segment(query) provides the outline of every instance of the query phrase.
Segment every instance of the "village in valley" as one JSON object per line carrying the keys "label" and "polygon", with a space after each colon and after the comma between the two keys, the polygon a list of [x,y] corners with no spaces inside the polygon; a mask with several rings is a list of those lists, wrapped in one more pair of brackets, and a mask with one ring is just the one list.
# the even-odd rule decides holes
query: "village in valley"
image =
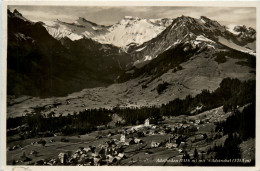
{"label": "village in valley", "polygon": [[[113,6],[107,7],[77,6],[13,5],[6,3],[7,33],[7,61],[5,58],[6,70],[6,103],[3,109],[6,115],[6,123],[2,127],[6,132],[6,151],[6,165],[13,166],[119,166],[256,166],[256,159],[256,48],[256,7],[236,8],[203,7],[153,6]],[[243,16],[247,10],[247,17],[229,17],[235,14]],[[33,16],[27,16],[28,12],[32,12]],[[238,25],[232,25],[235,21]]]}
{"label": "village in valley", "polygon": [[[132,126],[115,126],[123,119],[114,114],[113,121],[110,125],[103,125],[97,126],[97,130],[85,135],[71,136],[67,137],[57,133],[43,137],[28,139],[24,141],[16,141],[8,143],[7,154],[9,164],[18,165],[24,164],[33,165],[87,165],[85,166],[98,165],[156,165],[160,166],[169,165],[202,165],[208,162],[214,162],[213,158],[215,154],[214,150],[218,145],[222,145],[227,137],[227,135],[223,136],[222,131],[215,131],[216,123],[223,121],[234,112],[223,113],[223,107],[219,107],[205,112],[190,116],[181,115],[176,117],[168,116],[164,116],[157,124],[152,124],[154,118],[147,118],[144,123],[137,123]],[[253,152],[254,144],[252,139],[245,142],[251,146]],[[245,159],[248,158],[244,162],[250,162],[252,156],[243,154]],[[16,135],[9,137],[10,141]],[[22,129],[21,127],[16,129]],[[241,110],[242,108],[236,109]]]}

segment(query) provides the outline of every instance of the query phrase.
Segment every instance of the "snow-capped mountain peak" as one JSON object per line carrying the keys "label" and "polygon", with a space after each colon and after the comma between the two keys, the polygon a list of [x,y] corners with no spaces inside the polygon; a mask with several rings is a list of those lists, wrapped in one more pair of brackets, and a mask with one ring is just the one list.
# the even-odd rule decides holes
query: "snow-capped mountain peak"
{"label": "snow-capped mountain peak", "polygon": [[[131,53],[135,51],[143,56],[141,57],[149,56],[149,59],[154,58],[159,54],[176,44],[176,42],[183,42],[192,40],[199,45],[202,40],[196,40],[196,36],[203,36],[204,38],[238,50],[241,48],[243,52],[247,51],[251,53],[255,53],[255,45],[256,33],[254,29],[240,25],[226,26],[222,25],[216,21],[210,19],[205,16],[202,16],[198,19],[183,15],[174,19],[162,18],[164,19],[147,19],[131,16],[126,16],[124,17],[116,23],[110,26],[99,25],[80,17],[72,23],[68,23],[57,20],[54,25],[45,25],[46,28],[51,35],[57,39],[59,39],[67,37],[72,40],[78,40],[84,38],[89,38],[103,44],[110,44],[119,47],[123,50]],[[206,41],[208,45],[209,41]]]}
{"label": "snow-capped mountain peak", "polygon": [[256,32],[253,28],[249,27],[248,28],[244,25],[241,25],[231,24],[227,26],[227,30],[232,33],[236,35],[240,36],[245,39],[248,38],[255,39],[256,37]]}
{"label": "snow-capped mountain peak", "polygon": [[46,24],[45,26],[48,31],[54,38],[59,39],[66,37],[70,38],[72,40],[76,40],[80,39],[84,37],[90,38],[101,43],[107,44],[111,44],[124,49],[129,44],[133,43],[139,45],[145,42],[150,40],[155,37],[160,33],[168,26],[171,24],[172,20],[164,18],[165,19],[143,19],[138,17],[126,16],[115,24],[110,26],[105,26],[97,24],[87,20],[84,18],[80,17],[73,23],[68,23],[57,20],[54,25],[50,25]]}
{"label": "snow-capped mountain peak", "polygon": [[177,44],[189,42],[195,47],[205,48],[211,49],[215,49],[216,46],[220,47],[224,45],[232,49],[233,49],[255,55],[255,33],[254,29],[241,26],[235,27],[236,32],[239,32],[239,34],[233,34],[226,26],[222,25],[216,21],[210,19],[204,16],[202,16],[198,19],[186,16],[181,16],[174,19],[170,25],[160,34],[155,38],[139,46],[129,48],[128,52],[133,54],[138,60],[139,66],[141,63],[146,61],[144,57],[149,56],[153,59],[157,57],[160,54],[169,49],[174,48]]}

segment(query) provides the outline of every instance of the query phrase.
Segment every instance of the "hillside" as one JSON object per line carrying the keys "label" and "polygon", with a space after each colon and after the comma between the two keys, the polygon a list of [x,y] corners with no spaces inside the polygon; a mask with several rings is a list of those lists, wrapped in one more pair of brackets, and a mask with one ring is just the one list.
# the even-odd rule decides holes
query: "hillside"
{"label": "hillside", "polygon": [[42,25],[42,23],[38,22],[34,23],[24,18],[18,11],[12,12],[8,11],[8,42],[7,65],[8,73],[7,80],[8,88],[7,92],[11,95],[28,95],[45,97],[54,96],[63,96],[69,93],[81,90],[84,88],[102,86],[112,84],[121,72],[124,71],[130,60],[129,56],[118,48],[111,45],[104,45],[96,42],[90,39],[85,38],[78,41],[72,41],[64,39],[59,41],[52,37]]}

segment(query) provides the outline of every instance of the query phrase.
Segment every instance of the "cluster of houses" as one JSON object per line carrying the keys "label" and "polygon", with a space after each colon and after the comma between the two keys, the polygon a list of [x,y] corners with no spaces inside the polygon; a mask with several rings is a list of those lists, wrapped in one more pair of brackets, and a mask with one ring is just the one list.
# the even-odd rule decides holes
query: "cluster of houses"
{"label": "cluster of houses", "polygon": [[[168,139],[161,139],[163,140],[149,142],[149,145],[146,147],[155,148],[161,147],[164,148],[173,149],[179,151],[179,153],[182,153],[185,146],[187,137],[186,137],[177,131],[182,130],[188,130],[203,123],[199,119],[188,122],[170,124],[170,125],[165,124],[160,126],[151,125],[149,119],[146,119],[144,123],[140,125],[124,128],[121,132],[119,130],[120,137],[116,139],[113,139],[114,134],[110,132],[105,136],[110,139],[102,144],[98,145],[97,147],[93,146],[83,147],[78,148],[74,153],[70,152],[62,152],[58,155],[56,159],[44,160],[40,160],[34,163],[36,165],[84,165],[88,166],[107,165],[115,165],[120,164],[121,161],[126,158],[124,151],[128,146],[136,144],[145,144],[143,137],[148,136],[159,135],[163,135],[167,134],[172,133],[172,136]],[[206,138],[205,135],[198,135],[194,138],[197,140],[202,140]],[[33,144],[45,145],[46,142],[43,142],[43,139],[38,142],[33,142]],[[30,154],[35,156],[38,154],[34,151]],[[104,138],[100,134],[96,139]],[[49,143],[54,142],[52,138]]]}
{"label": "cluster of houses", "polygon": [[[124,153],[124,148],[130,145],[137,144],[141,144],[145,142],[140,138],[134,136],[134,134],[138,132],[139,127],[138,126],[135,128],[129,129],[122,131],[121,135],[119,139],[112,139],[108,141],[107,141],[103,144],[98,145],[97,147],[93,146],[86,147],[84,148],[82,147],[78,149],[72,154],[63,152],[58,155],[58,159],[51,159],[50,161],[46,161],[42,164],[51,165],[84,165],[88,166],[107,165],[116,165],[122,160],[126,158],[126,156]],[[146,127],[152,127],[149,123],[149,119],[147,119],[143,125],[142,124],[140,128]],[[111,137],[112,133],[108,133],[107,137]],[[132,135],[131,136],[127,138],[128,135]]]}
{"label": "cluster of houses", "polygon": [[118,146],[112,139],[112,141],[108,141],[104,144],[97,146],[99,147],[91,146],[87,147],[83,148],[83,147],[78,149],[72,154],[64,153],[60,153],[58,156],[59,161],[58,164],[67,165],[83,165],[88,166],[109,165],[113,165],[119,163],[121,160],[126,158],[125,154],[124,154],[122,146]]}
{"label": "cluster of houses", "polygon": [[[107,141],[103,144],[102,144],[97,147],[93,146],[83,147],[79,147],[73,154],[71,151],[67,152],[60,152],[56,159],[45,160],[41,160],[34,162],[34,165],[68,165],[89,166],[110,165],[115,165],[119,163],[122,160],[126,158],[126,156],[124,153],[124,149],[121,147],[125,146],[119,141],[117,143],[113,140],[109,141]],[[37,152],[33,151],[29,154],[35,155],[34,156],[38,154]],[[123,145],[116,145],[120,143]]]}

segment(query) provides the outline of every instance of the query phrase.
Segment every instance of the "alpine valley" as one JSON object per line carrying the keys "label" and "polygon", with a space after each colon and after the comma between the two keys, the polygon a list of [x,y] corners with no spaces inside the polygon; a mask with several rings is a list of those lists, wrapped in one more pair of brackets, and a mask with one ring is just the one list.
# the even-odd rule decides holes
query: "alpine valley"
{"label": "alpine valley", "polygon": [[[177,147],[169,148],[162,142],[158,147],[166,149],[167,153],[152,148],[157,147],[150,144],[161,140],[159,133],[155,133],[150,137],[144,133],[144,144],[140,145],[137,141],[130,151],[130,146],[125,149],[126,159],[122,159],[120,165],[202,165],[202,163],[168,162],[155,162],[160,155],[169,159],[184,159],[189,157],[203,160],[213,158],[221,159],[221,155],[229,155],[227,159],[233,158],[237,151],[224,154],[226,147],[220,144],[230,145],[240,138],[239,143],[234,145],[240,148],[239,155],[250,160],[239,165],[252,165],[254,161],[254,136],[243,132],[244,127],[239,126],[240,120],[234,126],[235,131],[228,130],[227,125],[233,123],[230,118],[237,119],[236,112],[243,116],[250,112],[254,114],[245,119],[248,125],[254,118],[255,114],[252,110],[255,100],[256,56],[256,32],[253,28],[242,25],[223,25],[204,16],[197,18],[183,15],[175,18],[149,19],[127,16],[112,25],[100,25],[81,17],[70,23],[58,20],[50,22],[32,22],[16,10],[12,12],[8,9],[7,85],[7,113],[9,133],[8,146],[12,146],[19,142],[26,148],[31,149],[30,144],[33,138],[42,140],[43,136],[38,132],[47,132],[61,136],[69,136],[69,145],[65,147],[66,142],[59,142],[65,149],[74,151],[84,145],[83,140],[91,144],[98,143],[104,139],[95,140],[96,136],[104,136],[110,133],[114,139],[118,139],[116,131],[119,122],[126,129],[131,129],[129,125],[139,125],[149,118],[154,127],[149,128],[162,131],[167,144],[171,134],[176,134]],[[29,119],[38,114],[47,120],[52,117],[53,121],[45,121],[49,128],[45,128],[44,124],[40,127],[33,124],[39,121]],[[27,130],[28,125],[33,128],[30,136],[19,139],[15,131],[22,129]],[[173,125],[184,132],[181,138],[178,133],[171,129],[172,133],[167,133],[166,128]],[[32,149],[36,151],[42,151],[44,160],[54,155],[50,152],[45,152],[38,148]],[[41,157],[37,156],[25,164],[37,164]],[[14,163],[13,159],[14,151],[9,151],[7,162]],[[100,135],[98,130],[101,125],[105,125],[107,129]],[[85,113],[93,122],[83,122]],[[61,121],[67,124],[57,124],[59,118],[68,118]],[[55,155],[61,153],[55,145]],[[82,134],[81,141],[75,135]],[[187,125],[188,134],[182,126]],[[69,161],[69,156],[67,164],[75,165]],[[58,126],[52,129],[51,124]],[[208,165],[212,165],[212,161],[208,161]],[[193,125],[196,131],[190,129]],[[176,151],[171,153],[168,149]],[[217,152],[216,148],[223,153]],[[143,145],[148,144],[149,148]]]}

